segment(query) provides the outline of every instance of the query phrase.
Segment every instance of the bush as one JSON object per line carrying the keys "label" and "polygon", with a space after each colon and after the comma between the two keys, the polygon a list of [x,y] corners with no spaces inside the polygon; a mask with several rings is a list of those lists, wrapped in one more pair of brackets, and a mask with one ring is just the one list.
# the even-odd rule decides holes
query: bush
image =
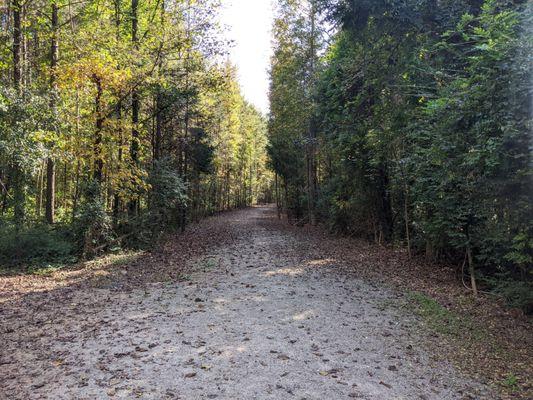
{"label": "bush", "polygon": [[150,173],[149,180],[152,190],[150,199],[149,212],[147,216],[147,222],[149,229],[155,233],[164,231],[170,228],[177,228],[186,221],[181,221],[182,216],[182,212],[187,205],[187,187],[170,161],[166,159],[156,162]]}
{"label": "bush", "polygon": [[75,246],[67,230],[61,227],[51,227],[44,225],[40,225],[29,228],[16,229],[11,227],[2,229],[0,233],[0,265],[3,267],[28,266],[46,263],[60,263],[73,261],[75,253]]}
{"label": "bush", "polygon": [[147,181],[151,189],[147,210],[135,218],[126,222],[120,226],[118,234],[125,238],[124,244],[128,247],[146,249],[152,247],[161,237],[166,232],[179,229],[186,223],[185,213],[188,199],[187,194],[187,186],[179,175],[171,160],[163,159],[155,162]]}
{"label": "bush", "polygon": [[533,284],[529,282],[510,280],[504,280],[496,283],[496,285],[493,292],[503,297],[510,306],[523,310],[527,315],[531,315],[533,312]]}
{"label": "bush", "polygon": [[73,230],[78,251],[81,252],[83,258],[89,258],[94,256],[109,243],[111,242],[113,235],[112,219],[106,212],[104,203],[101,197],[99,186],[96,182],[89,182],[85,189],[85,198],[75,216],[73,223]]}

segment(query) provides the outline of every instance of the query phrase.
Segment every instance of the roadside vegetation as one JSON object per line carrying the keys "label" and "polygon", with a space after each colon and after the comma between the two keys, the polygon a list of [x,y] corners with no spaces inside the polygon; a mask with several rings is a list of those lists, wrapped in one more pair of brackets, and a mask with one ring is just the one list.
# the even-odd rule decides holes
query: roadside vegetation
{"label": "roadside vegetation", "polygon": [[484,290],[503,296],[511,306],[530,314],[533,310],[533,232],[531,134],[533,16],[531,2],[498,0],[423,1],[369,0],[280,0],[274,28],[274,52],[271,73],[270,157],[276,174],[278,206],[295,225],[324,223],[334,232],[364,238],[376,243],[404,247],[411,257],[425,256],[429,265],[439,262],[458,265],[462,282],[476,295]]}
{"label": "roadside vegetation", "polygon": [[269,200],[271,175],[266,166],[266,120],[259,111],[245,100],[238,86],[235,67],[224,60],[229,47],[216,20],[220,2],[210,0],[192,1],[187,0],[157,1],[120,0],[71,2],[64,0],[13,0],[0,7],[0,141],[0,264],[2,268],[28,269],[65,264],[123,248],[150,248],[165,233],[184,229],[189,223],[216,212],[249,205],[261,200]]}

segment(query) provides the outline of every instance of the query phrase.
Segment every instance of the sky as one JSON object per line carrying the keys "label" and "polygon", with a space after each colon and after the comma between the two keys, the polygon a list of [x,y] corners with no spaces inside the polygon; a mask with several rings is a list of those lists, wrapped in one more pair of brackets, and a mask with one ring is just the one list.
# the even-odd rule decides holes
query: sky
{"label": "sky", "polygon": [[271,48],[271,32],[273,17],[273,11],[272,0],[223,0],[223,6],[221,18],[223,23],[228,27],[227,37],[235,42],[230,54],[231,61],[237,65],[239,73],[239,82],[246,99],[266,114],[268,110],[268,91],[269,85],[268,70],[270,62]]}

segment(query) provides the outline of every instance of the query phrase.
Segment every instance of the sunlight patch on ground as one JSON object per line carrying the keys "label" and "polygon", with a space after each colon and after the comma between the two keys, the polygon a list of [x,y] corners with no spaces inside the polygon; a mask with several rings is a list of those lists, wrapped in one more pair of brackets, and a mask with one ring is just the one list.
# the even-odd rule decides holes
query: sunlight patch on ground
{"label": "sunlight patch on ground", "polygon": [[275,270],[268,271],[263,274],[266,276],[270,276],[268,277],[279,275],[295,276],[300,275],[304,272],[303,268],[296,267],[294,268],[282,268]]}
{"label": "sunlight patch on ground", "polygon": [[269,301],[266,297],[262,295],[254,295],[250,296],[240,297],[236,299],[231,299],[221,298],[221,297],[213,299],[213,303],[215,303],[215,310],[220,311],[225,311],[226,307],[233,303],[238,302],[244,302],[246,303],[251,302],[255,302],[259,303]]}
{"label": "sunlight patch on ground", "polygon": [[235,355],[238,354],[246,352],[248,350],[246,346],[225,346],[221,351],[220,356],[224,358],[230,358]]}
{"label": "sunlight patch on ground", "polygon": [[310,267],[315,267],[313,268],[320,267],[329,266],[336,261],[332,258],[313,260],[306,263],[304,267],[298,267],[280,268],[276,270],[271,270],[264,273],[264,275],[270,277],[278,275],[295,276],[301,275],[305,272],[305,268]]}
{"label": "sunlight patch on ground", "polygon": [[312,260],[307,263],[308,266],[317,267],[326,266],[330,265],[336,261],[335,259],[331,258],[326,258],[328,259],[324,259]]}
{"label": "sunlight patch on ground", "polygon": [[132,314],[126,317],[127,319],[131,321],[140,320],[151,319],[149,318],[154,317],[154,314],[151,312],[143,312],[145,313],[140,313]]}
{"label": "sunlight patch on ground", "polygon": [[117,269],[121,268],[143,256],[146,252],[138,251],[132,251],[106,255],[93,260],[65,266],[57,269],[53,268],[42,268],[32,275],[26,275],[0,276],[0,304],[22,297],[30,293],[46,292],[51,291],[81,282],[87,278],[96,279],[94,278],[102,279],[110,276],[113,268]]}
{"label": "sunlight patch on ground", "polygon": [[123,266],[128,264],[136,260],[146,253],[142,251],[132,251],[130,252],[123,252],[114,254],[110,254],[91,261],[85,262],[86,268],[105,268],[113,266]]}
{"label": "sunlight patch on ground", "polygon": [[301,321],[309,318],[313,316],[314,314],[314,310],[308,310],[301,313],[297,314],[296,314],[292,316],[292,320],[297,321]]}

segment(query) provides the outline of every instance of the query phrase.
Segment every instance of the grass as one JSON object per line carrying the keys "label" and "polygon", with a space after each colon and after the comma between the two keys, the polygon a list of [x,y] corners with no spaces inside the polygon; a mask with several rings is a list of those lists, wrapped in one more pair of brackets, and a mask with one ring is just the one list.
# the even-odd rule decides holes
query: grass
{"label": "grass", "polygon": [[205,272],[206,272],[209,270],[211,270],[216,267],[218,263],[217,259],[216,259],[208,257],[199,262],[197,265],[200,268]]}
{"label": "grass", "polygon": [[71,264],[65,263],[53,263],[55,264],[42,265],[38,265],[32,266],[28,268],[27,272],[32,275],[43,276],[48,276],[59,270],[60,270]]}
{"label": "grass", "polygon": [[[414,313],[420,317],[422,326],[430,332],[436,334],[439,342],[448,343],[443,347],[451,351],[449,355],[454,364],[461,369],[480,373],[489,379],[495,387],[497,387],[505,393],[506,398],[525,398],[525,393],[528,389],[528,380],[521,374],[510,371],[516,361],[511,355],[509,348],[499,339],[491,335],[489,328],[462,312],[446,308],[433,298],[423,293],[417,292],[408,292],[403,302],[383,302],[382,309],[394,307],[405,313]],[[454,299],[460,310],[472,308],[474,300],[470,295]],[[492,365],[482,372],[486,363],[492,360]]]}
{"label": "grass", "polygon": [[503,385],[507,388],[512,391],[515,391],[519,389],[519,378],[512,373],[509,373],[503,382]]}
{"label": "grass", "polygon": [[485,336],[484,330],[468,317],[457,313],[444,307],[434,299],[420,292],[413,292],[408,294],[408,300],[415,305],[417,314],[422,317],[425,323],[434,331],[444,335],[452,336],[458,338],[468,337],[472,340],[483,340]]}
{"label": "grass", "polygon": [[26,265],[18,266],[0,266],[0,276],[6,276],[26,274],[29,275],[48,276],[57,271],[71,266],[77,262],[77,258],[72,256],[73,257],[64,257],[63,259],[52,262],[34,260],[33,262]]}
{"label": "grass", "polygon": [[[69,268],[79,262],[78,258],[74,256],[68,256],[54,262],[49,262],[38,260],[33,260],[33,262],[23,266],[0,266],[0,276],[14,275],[24,274],[40,276],[49,276],[62,269]],[[85,262],[78,264],[83,267],[104,268],[125,266],[139,258],[145,252],[139,251],[121,251],[114,253],[110,253],[96,259]]]}
{"label": "grass", "polygon": [[32,227],[25,227],[20,229],[16,229],[12,227],[2,227],[0,230],[0,264],[6,269],[14,269],[18,268],[22,270],[26,267],[33,266],[45,266],[50,265],[68,264],[76,252],[76,247],[74,242],[68,231],[65,227],[59,226],[52,228],[46,225],[40,225]]}
{"label": "grass", "polygon": [[118,267],[122,266],[127,265],[134,261],[146,253],[143,251],[121,251],[121,250],[114,253],[109,253],[102,256],[93,260],[87,262],[88,266],[101,268],[114,267]]}

